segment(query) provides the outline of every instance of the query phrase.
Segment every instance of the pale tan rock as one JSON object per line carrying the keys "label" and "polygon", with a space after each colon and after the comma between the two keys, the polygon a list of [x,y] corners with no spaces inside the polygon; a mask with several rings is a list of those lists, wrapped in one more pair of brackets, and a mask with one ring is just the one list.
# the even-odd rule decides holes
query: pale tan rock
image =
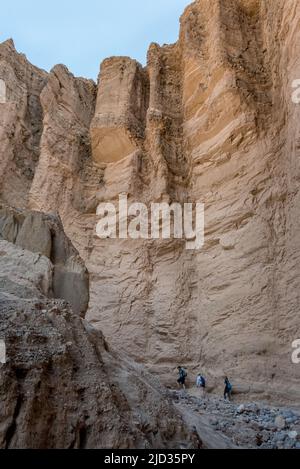
{"label": "pale tan rock", "polygon": [[[271,7],[265,2],[216,1],[193,2],[182,17],[180,39],[176,45],[163,47],[151,45],[148,58],[150,93],[145,140],[136,187],[140,187],[138,194],[128,189],[133,199],[150,202],[166,196],[177,201],[191,200],[205,202],[206,238],[204,249],[191,253],[185,250],[182,243],[93,240],[95,246],[87,260],[92,275],[91,302],[88,318],[105,332],[114,344],[120,344],[136,358],[148,364],[170,382],[170,370],[183,361],[192,373],[199,367],[209,374],[220,393],[225,372],[249,388],[253,393],[276,389],[284,398],[296,396],[300,370],[291,363],[291,343],[299,332],[299,270],[297,266],[298,246],[297,188],[292,181],[299,169],[293,162],[297,152],[293,135],[299,109],[291,102],[291,83],[300,71],[296,45],[299,41],[299,9],[296,2],[286,3],[279,1]],[[100,194],[116,197],[118,176],[122,178],[122,171],[116,165],[109,165],[104,174],[104,186]],[[286,298],[286,287],[291,281],[290,296]],[[100,289],[105,292],[99,305],[98,297]],[[283,265],[291,265],[285,274]],[[291,206],[294,215],[288,215]]]}
{"label": "pale tan rock", "polygon": [[42,255],[25,250],[0,238],[0,294],[22,298],[30,299],[33,297],[40,298],[44,296],[52,297],[53,293],[52,286],[53,267],[49,259]]}
{"label": "pale tan rock", "polygon": [[[37,261],[40,257],[48,258],[51,265],[51,275],[49,275],[49,280],[47,289],[50,297],[61,298],[69,302],[74,312],[83,316],[87,309],[89,301],[89,279],[87,270],[82,260],[75,249],[66,236],[64,232],[60,221],[57,217],[37,212],[17,211],[0,205],[0,238],[14,244],[27,252],[36,253]],[[28,269],[32,269],[28,260]],[[26,257],[25,255],[24,267],[26,263]]]}
{"label": "pale tan rock", "polygon": [[16,52],[13,41],[9,40],[0,44],[0,78],[5,84],[5,98],[0,104],[0,199],[13,206],[25,208],[27,203],[29,190],[31,186],[39,155],[39,147],[42,130],[42,110],[40,100],[40,95],[47,78],[47,73],[30,64],[24,55]]}
{"label": "pale tan rock", "polygon": [[43,215],[39,213],[29,213],[24,220],[23,224],[20,227],[18,234],[16,238],[16,245],[21,246],[25,249],[34,252],[38,252],[46,257],[51,258],[51,251],[52,245],[51,232],[48,226],[46,221],[43,219]]}
{"label": "pale tan rock", "polygon": [[[291,362],[292,342],[300,335],[299,310],[300,305],[299,138],[298,126],[300,109],[292,100],[292,82],[300,77],[299,1],[198,0],[187,8],[182,16],[179,42],[170,46],[150,45],[146,70],[128,58],[110,58],[103,64],[98,85],[72,77],[62,65],[52,71],[41,97],[44,115],[40,157],[29,197],[30,209],[59,212],[66,232],[85,261],[90,274],[90,303],[87,319],[103,332],[111,343],[162,376],[167,384],[175,382],[174,368],[179,363],[186,366],[191,377],[200,369],[208,376],[214,391],[222,392],[224,374],[250,391],[266,398],[299,399],[300,368]],[[96,235],[96,208],[99,201],[116,201],[120,191],[129,194],[129,201],[199,201],[205,203],[205,245],[201,251],[186,251],[184,241],[168,241],[100,240]],[[78,144],[78,136],[84,136],[82,145]],[[13,230],[7,225],[6,229],[13,237]]]}
{"label": "pale tan rock", "polygon": [[148,75],[137,62],[129,58],[123,57],[115,57],[102,62],[95,115],[92,122],[91,127],[93,154],[94,159],[99,162],[113,163],[128,156],[136,151],[144,136],[146,122],[146,113],[148,108],[149,92]]}
{"label": "pale tan rock", "polygon": [[[120,356],[108,346],[101,333],[73,312],[65,301],[52,299],[52,263],[48,258],[1,239],[0,241],[0,336],[6,347],[6,362],[0,364],[0,448],[33,449],[134,448],[171,448],[175,447],[196,448],[201,442],[193,437],[188,425],[184,424],[180,415],[173,406],[167,392],[156,377],[150,376],[142,367],[135,364],[124,355]],[[69,268],[70,259],[66,259],[65,269]],[[55,256],[62,255],[61,249]]]}

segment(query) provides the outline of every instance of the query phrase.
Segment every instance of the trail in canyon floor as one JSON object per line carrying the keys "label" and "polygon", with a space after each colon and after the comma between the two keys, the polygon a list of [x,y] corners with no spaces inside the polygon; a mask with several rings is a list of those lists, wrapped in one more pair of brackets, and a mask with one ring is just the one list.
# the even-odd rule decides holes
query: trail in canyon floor
{"label": "trail in canyon floor", "polygon": [[259,401],[241,404],[233,401],[229,402],[215,396],[207,395],[203,397],[199,397],[199,391],[193,389],[185,391],[170,391],[174,404],[188,425],[194,427],[201,439],[205,448],[229,449],[246,448],[275,449],[300,449],[300,406],[296,408],[278,407],[271,406]]}

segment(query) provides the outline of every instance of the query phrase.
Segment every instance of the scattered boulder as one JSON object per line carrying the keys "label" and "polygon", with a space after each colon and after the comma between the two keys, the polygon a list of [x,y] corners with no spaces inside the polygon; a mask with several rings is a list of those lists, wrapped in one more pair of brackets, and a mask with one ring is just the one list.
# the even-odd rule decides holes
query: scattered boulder
{"label": "scattered boulder", "polygon": [[240,414],[244,413],[245,411],[245,405],[241,404],[237,409],[237,413]]}
{"label": "scattered boulder", "polygon": [[282,415],[278,415],[275,419],[275,423],[276,427],[280,430],[282,430],[286,427],[286,423],[285,419]]}

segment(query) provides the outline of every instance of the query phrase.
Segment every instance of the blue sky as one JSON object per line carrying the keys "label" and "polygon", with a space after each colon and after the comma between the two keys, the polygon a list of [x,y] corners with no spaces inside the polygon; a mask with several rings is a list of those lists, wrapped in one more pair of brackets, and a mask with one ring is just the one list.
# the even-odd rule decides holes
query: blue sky
{"label": "blue sky", "polygon": [[25,53],[30,61],[39,67],[49,70],[57,63],[64,63],[75,75],[96,79],[99,69],[99,64],[104,58],[114,55],[128,55],[144,64],[148,47],[150,42],[171,43],[177,40],[179,29],[179,17],[191,0],[50,0],[46,2],[39,0],[2,0],[0,10],[0,42],[12,37],[19,52]]}

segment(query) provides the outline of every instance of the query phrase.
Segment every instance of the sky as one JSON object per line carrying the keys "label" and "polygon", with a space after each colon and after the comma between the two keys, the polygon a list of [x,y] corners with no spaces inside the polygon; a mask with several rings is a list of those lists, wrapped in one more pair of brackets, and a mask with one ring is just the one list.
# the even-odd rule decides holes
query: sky
{"label": "sky", "polygon": [[48,71],[56,64],[61,63],[65,64],[74,75],[96,79],[99,71],[99,64],[104,58],[115,55],[123,55],[130,56],[145,65],[147,52],[150,42],[156,42],[162,44],[175,42],[178,38],[179,28],[179,18],[186,6],[191,3],[191,0],[52,0],[45,2],[38,0],[1,0],[0,9],[0,42],[12,37],[18,51],[26,54],[27,58],[35,65]]}

